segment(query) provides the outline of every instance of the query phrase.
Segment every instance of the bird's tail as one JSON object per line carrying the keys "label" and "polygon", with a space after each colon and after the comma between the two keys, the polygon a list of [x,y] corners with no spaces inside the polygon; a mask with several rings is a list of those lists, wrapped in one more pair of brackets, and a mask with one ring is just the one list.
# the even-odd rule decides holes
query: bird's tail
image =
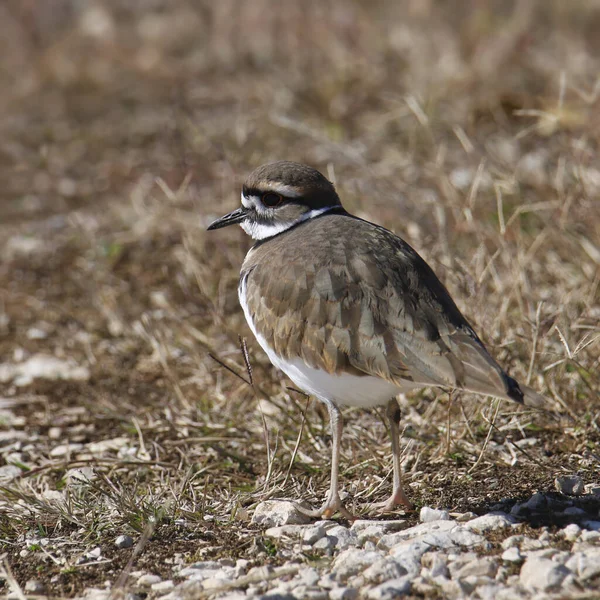
{"label": "bird's tail", "polygon": [[554,414],[555,410],[554,403],[548,398],[539,393],[532,388],[523,384],[519,384],[522,392],[523,392],[523,401],[524,405],[535,409]]}

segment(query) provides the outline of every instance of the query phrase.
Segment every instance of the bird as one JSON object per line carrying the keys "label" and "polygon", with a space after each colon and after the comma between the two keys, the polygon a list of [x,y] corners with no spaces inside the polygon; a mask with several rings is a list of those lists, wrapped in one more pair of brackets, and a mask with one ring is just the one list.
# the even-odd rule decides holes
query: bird
{"label": "bird", "polygon": [[330,488],[322,508],[310,513],[327,519],[337,513],[350,519],[354,517],[341,501],[338,478],[343,425],[341,407],[384,407],[391,439],[393,462],[393,493],[379,508],[384,512],[415,508],[403,489],[400,459],[400,409],[397,396],[425,386],[467,391],[535,406],[543,404],[543,396],[510,377],[488,351],[430,266],[408,243],[388,229],[346,212],[333,184],[318,170],[298,162],[278,161],[259,166],[247,178],[242,188],[240,207],[208,225],[210,231],[237,224],[255,241],[241,265],[238,295],[248,326],[273,365],[285,373],[300,390],[324,403],[329,411],[332,440]]}

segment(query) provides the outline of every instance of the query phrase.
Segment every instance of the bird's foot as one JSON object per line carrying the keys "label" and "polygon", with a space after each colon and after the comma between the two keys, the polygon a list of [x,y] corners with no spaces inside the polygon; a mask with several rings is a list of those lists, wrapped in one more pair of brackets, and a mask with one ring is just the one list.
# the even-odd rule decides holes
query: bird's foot
{"label": "bird's foot", "polygon": [[314,510],[307,509],[299,504],[295,503],[296,508],[300,513],[313,518],[319,518],[328,519],[334,516],[334,514],[339,513],[344,518],[350,521],[354,521],[358,518],[344,507],[342,502],[338,495],[334,496],[329,496],[321,508]]}
{"label": "bird's foot", "polygon": [[402,488],[397,488],[392,494],[388,500],[380,503],[374,503],[369,506],[370,509],[375,511],[380,514],[388,513],[393,511],[398,507],[404,507],[406,511],[410,512],[414,511],[415,507],[413,503],[406,496]]}

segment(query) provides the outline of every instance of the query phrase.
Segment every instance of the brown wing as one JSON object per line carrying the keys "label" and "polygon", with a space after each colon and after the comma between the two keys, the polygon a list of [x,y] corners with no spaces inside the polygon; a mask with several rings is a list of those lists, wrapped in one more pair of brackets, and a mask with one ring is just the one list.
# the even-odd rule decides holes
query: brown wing
{"label": "brown wing", "polygon": [[433,272],[412,248],[389,231],[350,216],[329,215],[299,226],[255,248],[244,263],[243,274],[246,278],[246,300],[257,331],[267,339],[277,353],[286,358],[300,356],[311,366],[332,373],[345,369],[359,374],[374,375],[399,385],[404,381],[461,388],[481,393],[522,401],[522,393],[517,383],[504,372],[489,354]]}

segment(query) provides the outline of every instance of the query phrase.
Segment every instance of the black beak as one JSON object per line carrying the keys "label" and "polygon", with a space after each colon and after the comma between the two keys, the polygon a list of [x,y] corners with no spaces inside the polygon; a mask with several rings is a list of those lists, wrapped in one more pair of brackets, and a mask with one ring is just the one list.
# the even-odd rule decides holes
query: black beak
{"label": "black beak", "polygon": [[213,230],[240,223],[244,221],[249,211],[244,207],[240,207],[232,212],[216,220],[208,226],[207,230]]}

